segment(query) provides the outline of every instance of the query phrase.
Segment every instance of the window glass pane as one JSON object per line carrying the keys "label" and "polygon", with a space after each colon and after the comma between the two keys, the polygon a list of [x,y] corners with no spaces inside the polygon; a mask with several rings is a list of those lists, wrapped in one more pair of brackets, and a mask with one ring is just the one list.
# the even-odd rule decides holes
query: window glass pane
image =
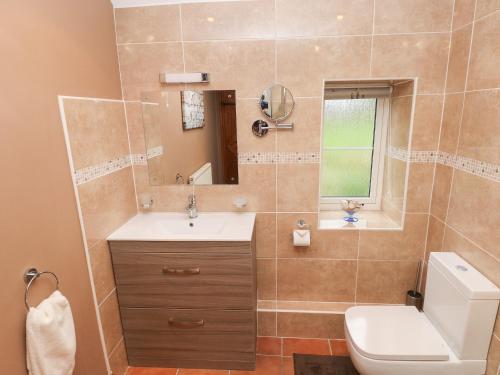
{"label": "window glass pane", "polygon": [[323,147],[373,147],[373,141],[374,129],[376,110],[376,98],[369,99],[328,100],[325,100],[324,111]]}
{"label": "window glass pane", "polygon": [[370,189],[372,162],[372,150],[323,150],[322,156],[321,197],[370,197]]}

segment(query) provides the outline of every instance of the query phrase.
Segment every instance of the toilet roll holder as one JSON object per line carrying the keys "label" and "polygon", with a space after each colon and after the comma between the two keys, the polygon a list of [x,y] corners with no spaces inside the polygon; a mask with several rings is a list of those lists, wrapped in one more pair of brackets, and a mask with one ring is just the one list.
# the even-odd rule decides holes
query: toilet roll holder
{"label": "toilet roll holder", "polygon": [[297,229],[304,230],[306,230],[311,229],[311,225],[306,223],[307,222],[303,219],[299,219],[298,221],[297,219],[296,225]]}

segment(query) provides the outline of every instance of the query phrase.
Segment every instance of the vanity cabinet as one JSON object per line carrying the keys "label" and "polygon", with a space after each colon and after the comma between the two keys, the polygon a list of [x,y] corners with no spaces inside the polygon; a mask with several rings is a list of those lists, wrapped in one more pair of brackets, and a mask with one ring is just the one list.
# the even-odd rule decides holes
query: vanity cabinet
{"label": "vanity cabinet", "polygon": [[111,252],[121,316],[129,364],[133,366],[150,367],[235,369],[250,370],[255,369],[256,333],[256,294],[255,233],[250,241],[188,241],[184,242],[170,241],[109,241]]}

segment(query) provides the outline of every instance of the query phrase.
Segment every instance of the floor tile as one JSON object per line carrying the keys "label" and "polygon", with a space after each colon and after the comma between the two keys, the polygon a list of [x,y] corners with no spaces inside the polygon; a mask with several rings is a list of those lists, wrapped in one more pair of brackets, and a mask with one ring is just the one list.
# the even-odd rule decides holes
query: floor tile
{"label": "floor tile", "polygon": [[330,340],[330,345],[332,350],[332,354],[335,356],[349,356],[349,351],[348,353],[347,345],[345,340]]}
{"label": "floor tile", "polygon": [[293,358],[289,357],[283,357],[282,360],[282,375],[294,375],[294,365]]}
{"label": "floor tile", "polygon": [[329,343],[327,339],[306,339],[284,338],[283,341],[283,356],[291,356],[295,353],[306,354],[331,355]]}
{"label": "floor tile", "polygon": [[130,367],[126,375],[176,375],[177,373],[177,369],[167,368],[162,368],[140,367]]}
{"label": "floor tile", "polygon": [[177,375],[229,375],[229,371],[225,370],[212,370],[192,369],[179,369],[179,371]]}
{"label": "floor tile", "polygon": [[281,355],[281,338],[273,337],[257,337],[257,354],[268,355]]}
{"label": "floor tile", "polygon": [[232,370],[230,375],[281,375],[281,357],[273,356],[265,356],[257,355],[256,371],[240,371]]}

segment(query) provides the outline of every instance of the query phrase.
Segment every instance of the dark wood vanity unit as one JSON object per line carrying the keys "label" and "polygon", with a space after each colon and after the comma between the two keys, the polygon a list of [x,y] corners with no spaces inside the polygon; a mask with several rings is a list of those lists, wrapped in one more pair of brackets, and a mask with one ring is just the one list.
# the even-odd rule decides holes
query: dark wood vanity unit
{"label": "dark wood vanity unit", "polygon": [[109,241],[111,251],[128,359],[130,366],[154,367],[233,369],[251,370],[255,368],[256,350],[256,283],[255,260],[255,232],[251,241],[209,241],[205,242],[147,241]]}

